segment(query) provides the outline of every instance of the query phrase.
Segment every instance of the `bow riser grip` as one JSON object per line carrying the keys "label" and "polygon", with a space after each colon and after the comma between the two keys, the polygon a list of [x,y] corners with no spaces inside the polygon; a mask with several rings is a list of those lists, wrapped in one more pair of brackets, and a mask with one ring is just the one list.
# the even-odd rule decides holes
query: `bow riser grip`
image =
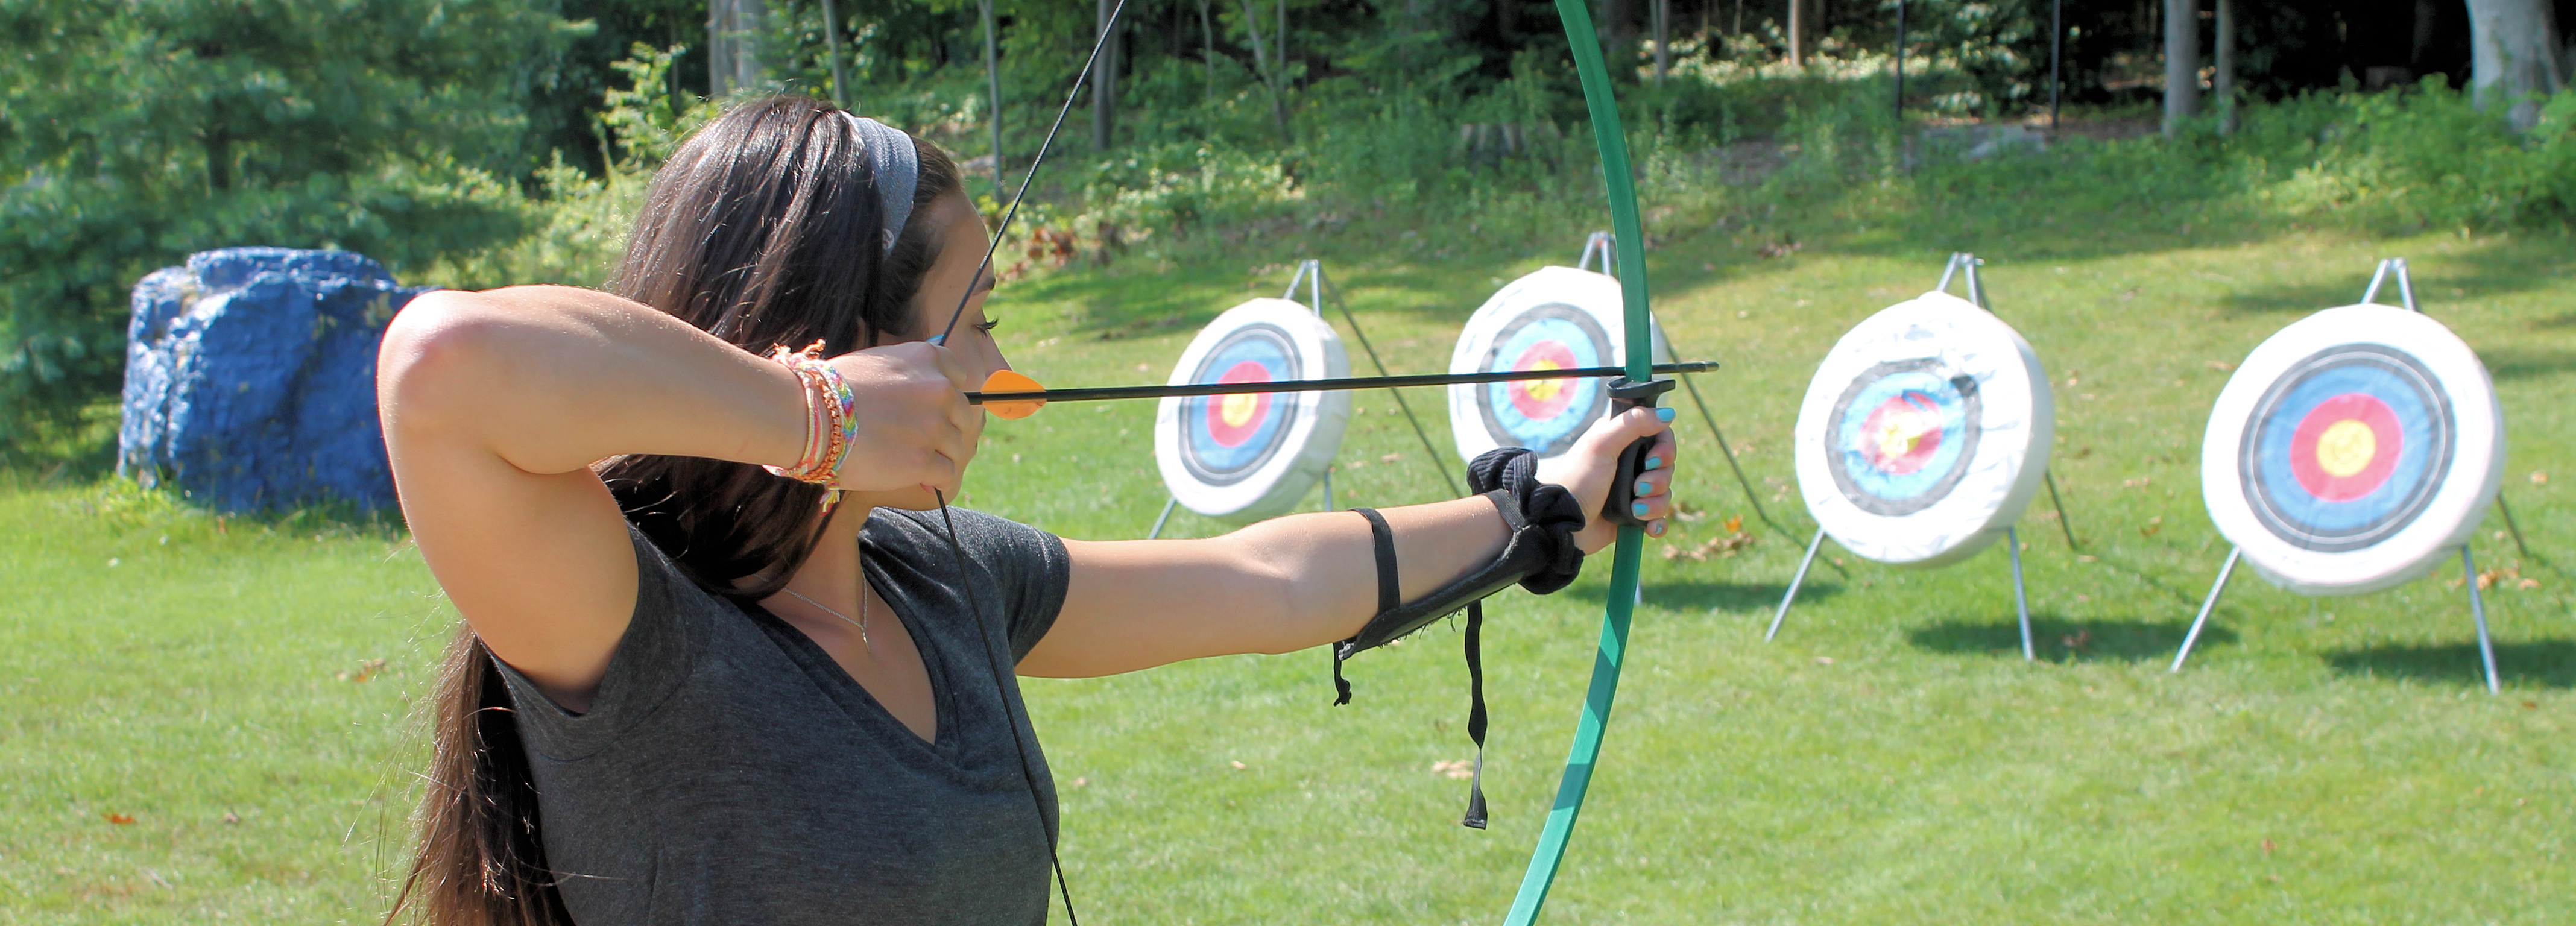
{"label": "bow riser grip", "polygon": [[[1617,462],[1617,472],[1600,515],[1616,524],[1644,528],[1648,522],[1634,514],[1635,484],[1644,472],[1643,463],[1658,440],[1655,436],[1637,439],[1622,450]],[[1608,386],[1613,414],[1622,414],[1635,407],[1655,408],[1660,395],[1676,386],[1675,380],[1649,380],[1641,384],[1621,377]]]}

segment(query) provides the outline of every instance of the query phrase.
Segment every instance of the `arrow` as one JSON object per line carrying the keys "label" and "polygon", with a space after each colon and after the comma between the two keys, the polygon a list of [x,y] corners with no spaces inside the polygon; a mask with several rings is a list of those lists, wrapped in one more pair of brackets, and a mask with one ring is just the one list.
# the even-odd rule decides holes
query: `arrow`
{"label": "arrow", "polygon": [[[988,378],[983,391],[964,393],[970,404],[982,405],[999,417],[1014,419],[1028,416],[1049,401],[1078,401],[1349,390],[1583,378],[1607,378],[1627,375],[1623,367],[1587,367],[1456,374],[1436,374],[1256,382],[1052,389],[1045,389],[1028,377],[1010,370],[998,371]],[[1652,365],[1652,373],[1707,373],[1720,367],[1716,361],[1695,361]]]}

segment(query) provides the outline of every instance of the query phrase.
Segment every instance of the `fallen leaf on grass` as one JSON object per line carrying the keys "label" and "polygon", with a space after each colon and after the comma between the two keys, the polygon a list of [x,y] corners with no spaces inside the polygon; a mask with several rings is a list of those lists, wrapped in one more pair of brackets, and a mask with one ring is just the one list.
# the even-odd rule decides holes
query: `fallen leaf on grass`
{"label": "fallen leaf on grass", "polygon": [[1475,776],[1473,760],[1438,760],[1431,765],[1431,772],[1456,780],[1465,780]]}
{"label": "fallen leaf on grass", "polygon": [[1071,782],[1071,786],[1077,788],[1086,787],[1089,783],[1087,777],[1078,777]]}
{"label": "fallen leaf on grass", "polygon": [[1230,761],[1231,767],[1237,770],[1245,770],[1249,767],[1244,763],[1240,761]]}
{"label": "fallen leaf on grass", "polygon": [[2082,651],[2089,645],[2091,638],[2089,630],[2080,629],[2076,634],[2061,636],[2061,642],[2065,648],[2071,651]]}
{"label": "fallen leaf on grass", "polygon": [[1689,560],[1695,562],[1703,562],[1712,557],[1723,558],[1732,557],[1753,544],[1755,538],[1741,529],[1741,520],[1739,516],[1726,523],[1732,532],[1727,536],[1713,538],[1694,547],[1687,548],[1677,545],[1666,546],[1661,553],[1669,561]]}
{"label": "fallen leaf on grass", "polygon": [[104,813],[103,818],[109,823],[119,825],[129,825],[136,822],[136,818],[130,815],[115,813]]}
{"label": "fallen leaf on grass", "polygon": [[221,822],[225,824],[238,824],[242,821],[237,815],[231,812],[226,812],[221,819]]}
{"label": "fallen leaf on grass", "polygon": [[1401,453],[1389,453],[1379,458],[1378,462],[1383,463],[1394,463],[1399,461],[1404,458]]}
{"label": "fallen leaf on grass", "polygon": [[363,661],[359,669],[354,672],[343,671],[335,674],[339,680],[360,683],[367,681],[386,667],[387,659],[377,658]]}
{"label": "fallen leaf on grass", "polygon": [[2529,578],[2521,578],[2517,584],[2517,588],[2523,590],[2535,590],[2539,588],[2541,584],[2537,579]]}
{"label": "fallen leaf on grass", "polygon": [[2162,516],[2155,516],[2150,518],[2147,524],[2138,529],[2142,536],[2152,536],[2161,531]]}
{"label": "fallen leaf on grass", "polygon": [[1832,665],[1835,661],[1833,657],[1827,656],[1818,656],[1813,660],[1820,665]]}
{"label": "fallen leaf on grass", "polygon": [[2206,365],[2211,369],[2223,372],[2232,371],[2234,365],[2225,361],[2215,360],[2209,360]]}
{"label": "fallen leaf on grass", "polygon": [[2548,474],[2544,471],[2535,471],[2530,474],[2529,479],[2530,483],[2534,485],[2546,485],[2549,480]]}

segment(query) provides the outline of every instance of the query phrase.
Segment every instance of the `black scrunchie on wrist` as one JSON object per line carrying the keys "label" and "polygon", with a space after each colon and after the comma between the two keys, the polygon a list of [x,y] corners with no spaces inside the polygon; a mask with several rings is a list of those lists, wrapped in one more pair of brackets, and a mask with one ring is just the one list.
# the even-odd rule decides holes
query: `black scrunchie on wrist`
{"label": "black scrunchie on wrist", "polygon": [[1563,589],[1578,577],[1585,555],[1573,538],[1587,523],[1587,516],[1569,490],[1557,484],[1541,482],[1535,477],[1537,454],[1525,448],[1498,448],[1479,455],[1467,467],[1470,491],[1482,495],[1498,491],[1512,496],[1528,526],[1542,533],[1546,540],[1538,569],[1525,576],[1519,584],[1531,593],[1545,595]]}

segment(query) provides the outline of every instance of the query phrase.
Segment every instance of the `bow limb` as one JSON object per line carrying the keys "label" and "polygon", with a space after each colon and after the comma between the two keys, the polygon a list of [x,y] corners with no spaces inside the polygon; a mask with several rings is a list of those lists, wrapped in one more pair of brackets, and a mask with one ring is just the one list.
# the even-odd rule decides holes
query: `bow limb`
{"label": "bow limb", "polygon": [[[1641,569],[1642,528],[1623,525],[1616,542],[1602,629],[1590,682],[1562,780],[1526,873],[1505,921],[1508,926],[1527,926],[1535,921],[1549,891],[1591,782],[1624,662]],[[1555,0],[1575,61],[1599,153],[1614,230],[1618,269],[1624,300],[1624,362],[1629,380],[1642,382],[1650,378],[1650,318],[1644,243],[1629,155],[1609,76],[1585,0]]]}

